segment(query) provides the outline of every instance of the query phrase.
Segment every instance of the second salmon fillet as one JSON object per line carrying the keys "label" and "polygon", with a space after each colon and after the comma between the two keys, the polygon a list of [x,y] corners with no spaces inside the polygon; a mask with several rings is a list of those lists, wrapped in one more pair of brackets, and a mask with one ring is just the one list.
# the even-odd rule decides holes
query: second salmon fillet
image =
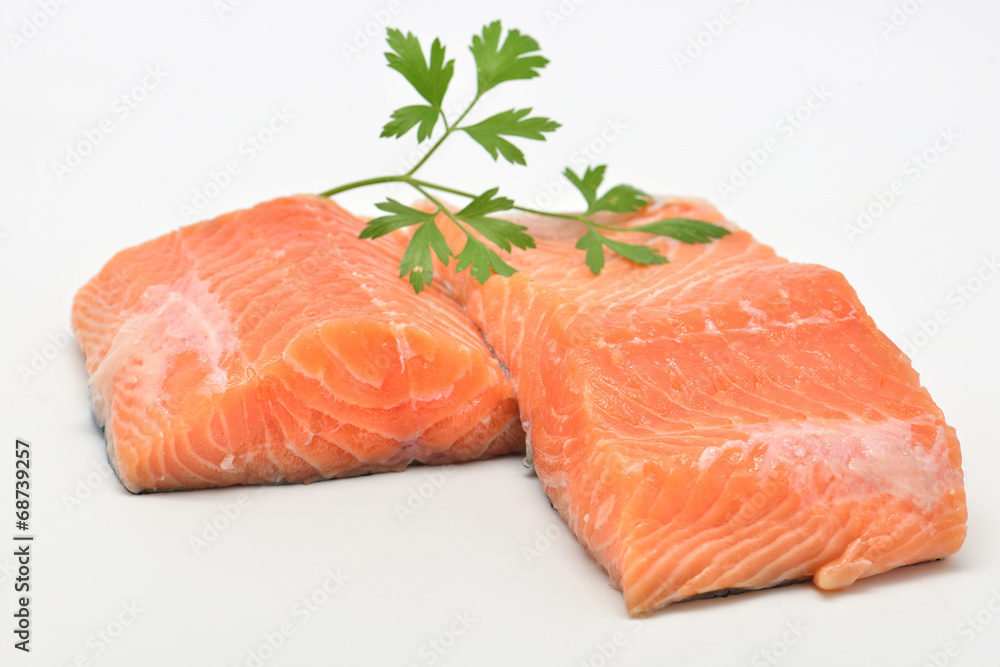
{"label": "second salmon fillet", "polygon": [[684,245],[668,239],[615,231],[620,240],[648,243],[662,250],[671,263],[645,267],[611,256],[601,276],[592,276],[574,245],[583,227],[543,220],[534,231],[539,248],[506,258],[520,271],[509,278],[494,276],[481,286],[464,273],[450,276],[455,292],[513,378],[535,470],[555,508],[624,595],[630,613],[647,612],[684,599],[811,579],[822,590],[842,589],[858,579],[912,563],[942,558],[959,550],[966,533],[966,511],[959,445],[955,433],[920,382],[907,357],[878,329],[842,275],[820,266],[790,263],[730,223],[704,202],[674,199],[617,221],[624,227],[676,216],[721,223],[733,232],[709,245]]}
{"label": "second salmon fillet", "polygon": [[95,415],[105,430],[110,461],[124,485],[132,492],[268,483],[301,482],[403,468],[413,461],[431,464],[471,460],[523,450],[524,439],[511,384],[475,328],[454,301],[434,284],[419,296],[397,274],[402,247],[389,238],[366,242],[357,238],[365,224],[326,199],[304,196],[279,199],[188,227],[119,253],[75,296],[72,324],[85,354]]}

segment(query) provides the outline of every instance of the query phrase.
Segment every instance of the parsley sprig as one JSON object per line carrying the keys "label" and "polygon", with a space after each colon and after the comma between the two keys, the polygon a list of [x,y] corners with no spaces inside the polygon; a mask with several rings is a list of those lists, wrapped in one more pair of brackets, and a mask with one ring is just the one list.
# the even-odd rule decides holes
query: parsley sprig
{"label": "parsley sprig", "polygon": [[[549,61],[540,55],[537,41],[513,28],[505,34],[498,20],[473,37],[469,48],[476,63],[477,93],[457,118],[449,119],[442,105],[454,72],[454,60],[446,60],[446,49],[436,38],[426,55],[416,35],[389,28],[387,42],[390,50],[385,53],[388,66],[401,74],[425,102],[396,108],[382,130],[381,137],[402,137],[415,128],[418,142],[431,141],[440,125],[444,130],[419,161],[405,174],[358,180],[321,193],[326,198],[356,188],[396,182],[410,185],[430,203],[430,210],[415,209],[391,198],[375,205],[386,214],[369,221],[360,238],[377,238],[406,227],[414,227],[399,267],[400,277],[407,277],[417,293],[433,281],[433,256],[446,264],[456,259],[455,271],[469,270],[476,280],[483,284],[493,273],[509,276],[516,272],[491,246],[508,253],[515,247],[524,250],[536,247],[525,226],[492,215],[513,210],[578,221],[587,226],[575,247],[584,251],[586,264],[596,276],[605,264],[605,248],[639,264],[662,264],[668,261],[656,248],[612,239],[605,233],[623,230],[594,220],[593,215],[602,211],[623,213],[637,211],[652,200],[648,194],[628,184],[615,185],[598,196],[606,166],[588,167],[581,176],[567,168],[563,174],[585,199],[588,208],[580,214],[546,212],[515,205],[514,200],[498,195],[498,187],[476,194],[418,179],[415,174],[450,136],[462,132],[485,149],[495,161],[501,157],[512,164],[526,165],[524,153],[510,138],[542,141],[561,124],[543,116],[532,116],[532,108],[508,109],[470,125],[464,121],[485,93],[505,82],[536,78]],[[729,233],[725,228],[706,222],[684,218],[669,218],[626,230],[668,236],[686,243],[705,243]],[[446,216],[466,237],[462,250],[455,255],[435,221],[440,214]],[[449,210],[432,192],[444,192],[470,200],[460,211]]]}

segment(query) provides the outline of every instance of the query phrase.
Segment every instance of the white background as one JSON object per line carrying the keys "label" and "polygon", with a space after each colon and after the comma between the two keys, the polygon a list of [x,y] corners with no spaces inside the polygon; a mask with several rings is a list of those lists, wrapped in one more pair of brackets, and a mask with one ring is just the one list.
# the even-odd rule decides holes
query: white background
{"label": "white background", "polygon": [[[399,75],[383,66],[381,35],[349,58],[344,51],[387,2],[247,1],[221,17],[210,0],[69,2],[44,22],[35,0],[7,0],[0,11],[0,272],[2,308],[0,393],[0,665],[246,665],[266,636],[288,621],[294,631],[263,665],[767,665],[761,650],[771,646],[782,665],[925,665],[993,666],[1000,661],[1000,621],[987,605],[1000,609],[1000,493],[996,431],[1000,278],[975,283],[977,271],[1000,251],[997,203],[1000,94],[1000,5],[989,0],[908,1],[898,29],[883,35],[895,9],[890,0],[806,3],[787,0],[688,2],[525,2],[400,1],[390,23],[429,39],[440,36],[458,62],[450,101],[456,104],[475,86],[468,39],[495,17],[536,37],[552,63],[539,80],[504,85],[484,101],[482,114],[526,105],[564,125],[545,145],[524,141],[529,168],[494,164],[479,147],[459,136],[428,164],[425,176],[473,191],[495,185],[527,205],[551,188],[565,188],[557,174],[590,144],[613,178],[659,193],[708,196],[730,217],[790,259],[823,263],[845,273],[880,326],[901,346],[940,310],[945,321],[920,341],[914,363],[962,441],[970,513],[968,541],[956,557],[864,580],[845,592],[825,595],[808,584],[717,600],[680,604],[630,626],[621,596],[568,533],[517,456],[459,467],[403,522],[393,508],[428,487],[431,468],[302,486],[130,496],[117,481],[93,474],[105,459],[103,438],[91,419],[82,356],[73,341],[57,350],[75,291],[117,251],[186,223],[180,211],[227,161],[237,160],[241,171],[200,213],[205,218],[284,194],[319,191],[356,178],[397,172],[415,142],[377,138],[391,110],[418,100]],[[33,651],[28,656],[12,649],[13,442],[16,436],[31,441],[33,456]],[[54,166],[107,116],[114,130],[60,180]],[[897,179],[903,192],[852,244],[845,229]],[[277,108],[295,117],[252,161],[239,147],[267,124]],[[778,148],[728,197],[718,188],[770,137]],[[160,69],[166,77],[123,119],[114,102],[141,82],[147,68]],[[239,499],[246,507],[197,555],[189,540]],[[349,579],[306,619],[294,605],[322,587],[330,569]],[[123,603],[142,609],[110,646],[95,634],[115,627]],[[370,214],[382,191],[365,189],[340,200],[359,213]],[[936,160],[914,180],[910,159],[928,149]],[[815,86],[831,93],[818,110],[800,110]],[[778,127],[795,110],[807,118],[793,134]],[[932,148],[939,129],[957,135],[942,154]],[[456,613],[472,619],[462,636],[449,635]],[[16,46],[9,34],[31,34],[24,21],[46,23]],[[968,301],[953,290],[969,283],[980,290]],[[621,128],[609,143],[598,139],[609,122]],[[676,55],[691,47],[692,62],[679,66]],[[580,204],[565,192],[555,206]],[[725,8],[730,24],[713,24]],[[428,642],[452,644],[442,654]]]}

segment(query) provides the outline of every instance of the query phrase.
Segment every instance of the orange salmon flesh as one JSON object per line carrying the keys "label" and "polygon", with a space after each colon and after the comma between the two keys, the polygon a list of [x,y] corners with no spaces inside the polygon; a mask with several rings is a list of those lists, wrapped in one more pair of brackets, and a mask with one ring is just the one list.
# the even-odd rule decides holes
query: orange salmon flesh
{"label": "orange salmon flesh", "polygon": [[302,196],[276,200],[190,226],[119,253],[76,295],[71,322],[87,359],[94,414],[105,430],[109,458],[122,483],[133,492],[269,483],[300,482],[406,468],[410,462],[451,463],[522,451],[524,442],[511,383],[461,308],[435,284],[419,296],[397,276],[401,245],[390,239],[358,240],[364,223],[324,198]]}
{"label": "orange salmon flesh", "polygon": [[[808,578],[823,590],[843,589],[858,579],[908,564],[942,558],[957,551],[965,539],[967,518],[959,442],[905,356],[876,326],[841,273],[820,266],[791,263],[728,222],[706,202],[676,199],[658,202],[637,214],[608,219],[625,228],[670,217],[697,218],[726,226],[732,233],[711,244],[688,245],[639,233],[613,232],[617,239],[657,247],[671,262],[647,267],[611,256],[599,277],[592,276],[573,244],[584,230],[579,223],[525,220],[538,239],[538,249],[515,252],[507,259],[519,272],[508,278],[494,275],[482,286],[465,273],[448,275],[455,294],[512,376],[534,468],[556,510],[624,596],[633,615],[718,591],[763,588]],[[458,251],[463,240],[443,217],[440,222]]]}
{"label": "orange salmon flesh", "polygon": [[[657,247],[670,262],[646,267],[609,254],[601,276],[592,276],[574,245],[583,228],[578,223],[526,218],[539,248],[503,255],[519,271],[511,277],[494,275],[484,284],[440,264],[433,284],[418,296],[397,273],[406,233],[359,241],[365,223],[322,197],[300,196],[276,200],[191,226],[119,253],[75,296],[72,324],[86,357],[94,414],[105,429],[109,458],[125,487],[134,492],[250,484],[299,482],[490,457],[525,449],[551,503],[623,595],[630,614],[650,612],[680,600],[810,579],[822,590],[841,590],[863,577],[956,553],[965,539],[967,513],[958,439],[905,356],[877,327],[842,274],[820,266],[788,262],[700,200],[660,199],[637,213],[606,217],[615,239]],[[711,243],[694,245],[627,231],[629,227],[671,217],[696,218],[721,224],[732,233]],[[465,238],[443,215],[438,221],[457,255]]]}

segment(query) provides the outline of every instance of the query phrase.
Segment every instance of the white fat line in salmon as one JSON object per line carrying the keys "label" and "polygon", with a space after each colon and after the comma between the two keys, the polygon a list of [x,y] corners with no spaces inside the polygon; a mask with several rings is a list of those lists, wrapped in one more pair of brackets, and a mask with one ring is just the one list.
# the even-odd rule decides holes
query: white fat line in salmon
{"label": "white fat line in salmon", "polygon": [[23,17],[18,32],[8,31],[8,40],[14,53],[18,52],[29,41],[39,34],[61,10],[63,6],[69,4],[70,0],[38,0],[37,5],[38,9],[27,16]]}
{"label": "white fat line in salmon", "polygon": [[886,214],[889,210],[908,190],[908,183],[916,183],[935,162],[953,146],[960,136],[950,124],[937,128],[935,136],[931,143],[923,149],[910,155],[903,163],[901,167],[902,176],[894,179],[886,188],[874,191],[872,199],[866,204],[858,207],[855,222],[843,225],[848,241],[852,244]]}
{"label": "white fat line in salmon", "polygon": [[148,97],[150,93],[158,88],[168,75],[157,65],[146,66],[140,81],[118,96],[110,106],[110,113],[82,131],[82,138],[66,146],[62,160],[54,160],[51,165],[53,173],[60,182],[81,165],[87,157],[94,153],[95,149],[127,119]]}

